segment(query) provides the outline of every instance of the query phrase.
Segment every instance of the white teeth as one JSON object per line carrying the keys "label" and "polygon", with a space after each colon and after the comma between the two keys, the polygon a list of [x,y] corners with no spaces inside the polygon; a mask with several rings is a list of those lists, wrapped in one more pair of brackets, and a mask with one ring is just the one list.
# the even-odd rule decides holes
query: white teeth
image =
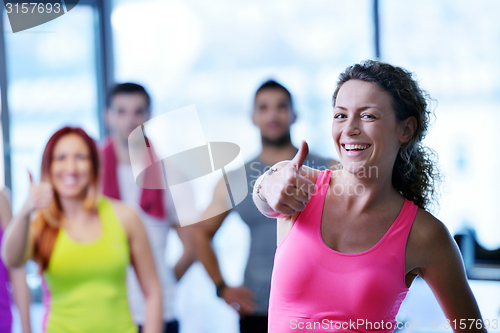
{"label": "white teeth", "polygon": [[72,186],[70,185],[74,185],[78,182],[77,181],[76,177],[65,177],[64,176],[63,181],[66,185]]}
{"label": "white teeth", "polygon": [[353,145],[345,144],[345,149],[349,150],[352,149],[356,149],[363,150],[369,147],[368,145]]}

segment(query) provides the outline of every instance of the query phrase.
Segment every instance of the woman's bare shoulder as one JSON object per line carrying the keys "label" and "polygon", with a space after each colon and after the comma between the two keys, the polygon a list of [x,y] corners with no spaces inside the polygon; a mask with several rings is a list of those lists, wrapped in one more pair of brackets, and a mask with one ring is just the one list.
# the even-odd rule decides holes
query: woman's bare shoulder
{"label": "woman's bare shoulder", "polygon": [[419,208],[412,227],[412,232],[413,236],[420,244],[425,245],[429,245],[428,243],[438,239],[449,236],[448,230],[444,223],[427,211],[421,208]]}
{"label": "woman's bare shoulder", "polygon": [[431,266],[433,262],[444,259],[448,256],[456,256],[457,246],[445,224],[430,213],[423,209],[419,208],[409,235],[407,245],[407,258],[411,263],[413,267],[419,267],[422,271],[427,267]]}
{"label": "woman's bare shoulder", "polygon": [[127,232],[127,233],[132,232],[135,227],[136,223],[142,223],[138,215],[134,209],[129,205],[122,201],[114,199],[109,199],[119,220]]}

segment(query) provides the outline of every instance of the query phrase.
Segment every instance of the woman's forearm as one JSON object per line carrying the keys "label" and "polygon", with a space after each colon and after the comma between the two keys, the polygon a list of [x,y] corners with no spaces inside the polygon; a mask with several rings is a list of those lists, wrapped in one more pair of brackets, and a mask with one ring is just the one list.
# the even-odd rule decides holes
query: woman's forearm
{"label": "woman's forearm", "polygon": [[31,212],[24,205],[20,212],[9,224],[5,232],[1,251],[2,257],[7,266],[15,268],[23,265],[27,259],[27,253],[29,249],[29,243],[28,239],[29,235],[30,221],[29,217]]}
{"label": "woman's forearm", "polygon": [[[267,202],[262,199],[262,191],[259,193],[257,193],[257,190],[254,186],[253,195],[253,200],[256,206],[261,213],[266,216],[272,218],[277,218],[283,215],[275,211],[271,208]],[[256,181],[258,181],[262,180],[260,178],[265,176],[263,175]]]}
{"label": "woman's forearm", "polygon": [[271,177],[274,177],[276,172],[289,163],[289,161],[283,161],[274,165],[272,168],[275,168],[275,172],[271,173],[267,171],[260,176],[256,181],[253,190],[253,200],[259,211],[264,215],[268,217],[273,218],[283,217],[285,215],[280,213],[273,210],[268,203],[266,199],[269,191],[272,191],[273,187],[271,186],[264,186],[266,181],[269,181]]}
{"label": "woman's forearm", "polygon": [[29,287],[26,282],[26,272],[24,268],[19,268],[15,269],[9,269],[10,276],[10,280],[13,286],[13,294],[15,302],[20,314],[22,330],[23,333],[31,333],[30,319],[29,310],[31,300]]}
{"label": "woman's forearm", "polygon": [[144,333],[159,333],[163,332],[162,306],[161,293],[161,288],[158,287],[158,292],[145,295],[146,318],[145,319],[143,330]]}

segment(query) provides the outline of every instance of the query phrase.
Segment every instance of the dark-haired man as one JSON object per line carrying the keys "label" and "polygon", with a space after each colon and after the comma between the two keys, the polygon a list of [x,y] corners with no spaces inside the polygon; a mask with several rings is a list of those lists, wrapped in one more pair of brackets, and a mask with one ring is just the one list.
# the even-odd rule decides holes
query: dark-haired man
{"label": "dark-haired man", "polygon": [[[217,259],[211,246],[211,240],[229,213],[229,211],[208,219],[193,226],[193,234],[198,258],[203,264],[217,287],[217,294],[236,309],[241,314],[240,327],[242,333],[249,332],[255,333],[267,332],[267,317],[270,289],[271,275],[277,239],[276,232],[276,224],[261,214],[254,205],[252,199],[252,193],[254,182],[263,172],[276,163],[283,160],[291,160],[297,152],[290,139],[290,126],[296,121],[296,115],[293,109],[292,98],[288,90],[283,86],[275,81],[270,80],[261,85],[256,92],[252,117],[253,124],[261,130],[262,151],[257,157],[245,164],[249,189],[247,197],[233,209],[239,213],[243,221],[248,224],[251,236],[250,251],[248,262],[245,273],[244,286],[234,288],[226,285],[220,271]],[[207,210],[218,209],[225,211],[225,183],[222,179],[216,187],[211,205]],[[326,169],[334,163],[323,158],[309,154],[305,164],[311,167]]]}
{"label": "dark-haired man", "polygon": [[[150,118],[151,112],[151,102],[149,94],[142,86],[132,83],[117,84],[110,92],[107,101],[106,120],[110,133],[105,143],[102,153],[102,185],[103,193],[110,197],[124,201],[135,208],[144,224],[148,233],[149,242],[155,259],[157,271],[162,285],[163,318],[165,322],[164,332],[173,333],[179,332],[178,323],[173,314],[173,299],[175,292],[175,281],[180,279],[193,260],[193,254],[186,240],[185,231],[179,227],[173,204],[168,190],[142,189],[136,185],[132,169],[129,150],[134,154],[134,142],[129,142],[128,138],[131,132]],[[129,303],[133,319],[139,327],[140,332],[145,319],[145,308],[143,295],[134,271],[130,266],[127,273],[127,284]],[[166,265],[165,258],[165,250],[167,246],[167,236],[171,227],[176,228],[185,250],[183,255],[173,270]],[[141,149],[136,152],[144,153]]]}

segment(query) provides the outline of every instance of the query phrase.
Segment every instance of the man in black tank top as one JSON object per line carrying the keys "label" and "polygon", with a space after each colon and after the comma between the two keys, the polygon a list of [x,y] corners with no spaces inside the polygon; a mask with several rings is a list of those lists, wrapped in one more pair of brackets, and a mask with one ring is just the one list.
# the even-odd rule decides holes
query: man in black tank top
{"label": "man in black tank top", "polygon": [[[296,118],[293,108],[291,95],[287,89],[275,81],[267,81],[256,91],[252,121],[261,130],[262,149],[261,154],[245,165],[249,189],[247,197],[233,209],[240,214],[243,221],[249,226],[251,237],[249,258],[245,273],[244,286],[233,288],[226,285],[223,280],[215,254],[211,245],[212,238],[230,212],[226,212],[194,225],[192,229],[197,249],[198,258],[202,263],[217,287],[217,295],[235,308],[241,315],[240,328],[242,333],[249,332],[255,333],[267,332],[267,321],[271,276],[277,239],[276,233],[277,227],[275,222],[262,215],[255,206],[252,200],[253,185],[259,176],[277,162],[284,160],[291,160],[298,150],[292,145],[290,137],[290,127],[294,122]],[[310,154],[304,164],[312,168],[323,169],[335,167],[338,163]],[[208,210],[225,207],[225,184],[222,179],[216,187],[212,202]]]}

